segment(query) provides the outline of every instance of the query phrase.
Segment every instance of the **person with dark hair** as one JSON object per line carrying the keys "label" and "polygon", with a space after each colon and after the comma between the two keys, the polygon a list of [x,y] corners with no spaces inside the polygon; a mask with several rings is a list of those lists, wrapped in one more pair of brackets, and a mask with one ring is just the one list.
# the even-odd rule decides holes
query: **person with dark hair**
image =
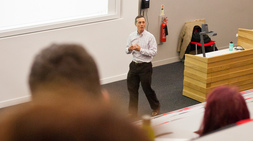
{"label": "person with dark hair", "polygon": [[29,84],[31,93],[33,98],[38,96],[42,96],[42,98],[45,94],[60,95],[71,95],[78,94],[87,96],[95,98],[102,98],[101,88],[98,70],[95,62],[91,55],[87,52],[83,46],[78,44],[52,44],[41,51],[39,53],[35,58],[30,71],[29,78]]}
{"label": "person with dark hair", "polygon": [[62,97],[60,97],[57,101],[53,100],[37,99],[6,111],[6,113],[1,113],[0,122],[0,140],[3,141],[149,141],[144,131],[140,128],[132,123],[129,119],[115,111],[110,106],[103,103],[92,102],[92,100],[87,100],[72,98],[67,99]]}
{"label": "person with dark hair", "polygon": [[219,129],[235,123],[241,120],[248,119],[250,118],[250,114],[247,106],[245,100],[236,87],[222,86],[218,86],[220,87],[215,88],[208,96],[206,103],[204,115],[202,124],[200,128],[197,132],[201,136],[212,132]]}
{"label": "person with dark hair", "polygon": [[127,85],[130,96],[129,105],[129,115],[133,117],[137,117],[138,109],[138,95],[139,95],[138,91],[140,83],[147,98],[150,105],[151,109],[153,109],[151,115],[154,116],[158,115],[160,111],[160,103],[158,99],[157,98],[155,91],[151,88],[152,68],[152,64],[151,62],[154,56],[156,55],[157,51],[157,44],[154,36],[149,32],[145,30],[145,24],[146,22],[144,16],[137,16],[135,19],[135,26],[137,27],[137,31],[134,32],[129,35],[127,42],[126,53],[131,55],[132,53],[133,57],[132,61],[129,66],[129,71],[127,77]]}

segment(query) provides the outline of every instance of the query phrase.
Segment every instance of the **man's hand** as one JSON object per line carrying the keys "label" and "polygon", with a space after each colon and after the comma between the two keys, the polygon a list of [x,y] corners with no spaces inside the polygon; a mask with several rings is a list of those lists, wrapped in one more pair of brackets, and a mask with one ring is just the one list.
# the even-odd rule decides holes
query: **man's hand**
{"label": "man's hand", "polygon": [[141,47],[137,44],[136,45],[132,45],[127,49],[130,51],[134,50],[139,51],[140,51]]}
{"label": "man's hand", "polygon": [[127,49],[130,51],[134,50],[135,48],[136,47],[132,45]]}
{"label": "man's hand", "polygon": [[140,51],[141,48],[137,43],[134,50],[139,51]]}

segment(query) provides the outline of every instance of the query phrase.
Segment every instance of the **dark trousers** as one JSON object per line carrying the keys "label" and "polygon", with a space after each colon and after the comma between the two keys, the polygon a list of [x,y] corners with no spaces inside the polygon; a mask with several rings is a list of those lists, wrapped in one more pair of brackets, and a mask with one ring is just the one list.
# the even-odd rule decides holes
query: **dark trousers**
{"label": "dark trousers", "polygon": [[150,105],[151,109],[155,110],[156,109],[159,107],[159,100],[158,100],[155,92],[151,87],[152,71],[153,71],[152,67],[152,63],[139,63],[131,62],[129,66],[129,70],[127,78],[127,85],[130,96],[129,105],[129,114],[134,115],[132,116],[137,116],[138,110],[138,98],[139,94],[138,92],[140,83],[147,98]]}

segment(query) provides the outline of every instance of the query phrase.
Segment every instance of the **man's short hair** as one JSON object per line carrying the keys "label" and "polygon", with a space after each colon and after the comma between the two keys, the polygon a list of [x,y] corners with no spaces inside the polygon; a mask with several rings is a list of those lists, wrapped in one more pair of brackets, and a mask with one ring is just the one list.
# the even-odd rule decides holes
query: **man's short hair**
{"label": "man's short hair", "polygon": [[30,89],[32,93],[36,90],[41,86],[47,86],[48,84],[67,85],[72,85],[82,89],[88,92],[91,92],[94,96],[101,93],[99,75],[97,67],[95,62],[91,55],[85,50],[83,46],[76,44],[52,44],[44,49],[36,56],[32,65],[29,77],[29,83]]}
{"label": "man's short hair", "polygon": [[138,15],[135,19],[135,23],[137,23],[137,19],[142,18],[146,19],[145,18],[145,17],[141,15]]}

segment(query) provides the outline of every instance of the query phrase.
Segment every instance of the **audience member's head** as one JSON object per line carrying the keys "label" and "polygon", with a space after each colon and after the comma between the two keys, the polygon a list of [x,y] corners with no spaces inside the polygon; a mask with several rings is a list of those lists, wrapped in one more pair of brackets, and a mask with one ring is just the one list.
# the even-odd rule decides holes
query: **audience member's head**
{"label": "audience member's head", "polygon": [[147,141],[146,136],[142,130],[127,119],[123,116],[103,103],[98,104],[90,101],[86,101],[78,99],[72,98],[68,99],[64,98],[59,98],[58,102],[54,100],[37,99],[28,103],[22,105],[12,110],[8,110],[7,113],[3,113],[0,118],[0,140],[3,141],[120,141]]}
{"label": "audience member's head", "polygon": [[43,49],[37,56],[36,56],[32,65],[29,77],[29,84],[31,92],[33,97],[39,95],[47,93],[54,93],[54,94],[58,93],[62,95],[66,94],[69,95],[80,93],[88,93],[92,97],[101,97],[101,89],[99,75],[97,67],[94,60],[90,54],[85,50],[83,46],[76,44],[53,44]]}
{"label": "audience member's head", "polygon": [[206,103],[204,115],[203,120],[203,122],[199,131],[201,136],[221,128],[237,122],[241,120],[250,118],[250,116],[248,108],[246,104],[245,100],[236,87],[222,86],[218,86],[220,87],[215,88],[208,96]]}

